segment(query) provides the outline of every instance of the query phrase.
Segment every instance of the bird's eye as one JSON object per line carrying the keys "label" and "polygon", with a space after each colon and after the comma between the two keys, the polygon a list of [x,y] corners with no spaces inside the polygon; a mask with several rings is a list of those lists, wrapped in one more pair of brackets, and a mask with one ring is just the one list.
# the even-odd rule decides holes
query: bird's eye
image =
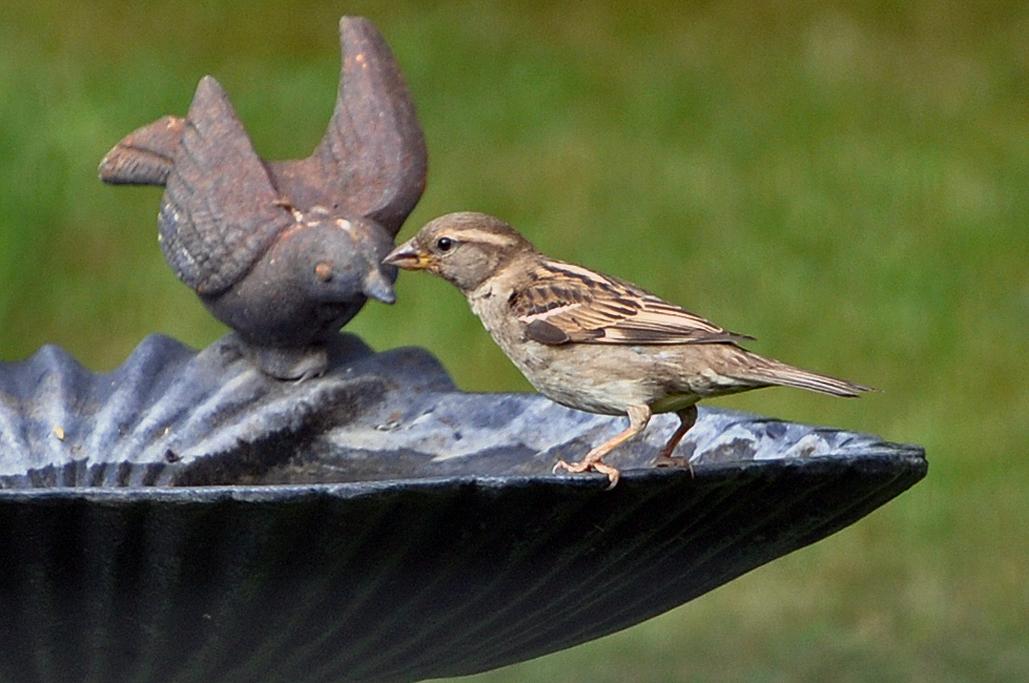
{"label": "bird's eye", "polygon": [[436,242],[436,248],[442,252],[446,252],[450,250],[454,245],[453,239],[446,237],[440,237]]}
{"label": "bird's eye", "polygon": [[314,270],[316,277],[323,282],[329,282],[333,277],[333,268],[331,263],[322,261],[317,263]]}

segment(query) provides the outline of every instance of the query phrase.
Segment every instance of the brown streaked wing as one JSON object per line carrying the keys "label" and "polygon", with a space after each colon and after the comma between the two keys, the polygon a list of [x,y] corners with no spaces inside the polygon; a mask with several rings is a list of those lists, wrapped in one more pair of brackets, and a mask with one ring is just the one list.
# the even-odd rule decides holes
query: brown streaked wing
{"label": "brown streaked wing", "polygon": [[737,344],[750,337],[728,331],[692,313],[622,280],[593,272],[581,267],[547,260],[533,272],[530,283],[514,292],[508,300],[513,312],[526,326],[526,337],[545,344],[559,344],[571,342],[606,344],[680,344],[725,343]]}

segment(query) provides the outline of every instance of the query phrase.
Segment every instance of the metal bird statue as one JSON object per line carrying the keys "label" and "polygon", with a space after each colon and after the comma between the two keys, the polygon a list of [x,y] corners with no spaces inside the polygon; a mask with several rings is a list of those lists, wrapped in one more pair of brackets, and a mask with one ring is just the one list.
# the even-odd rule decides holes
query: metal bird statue
{"label": "metal bird statue", "polygon": [[328,359],[326,344],[360,309],[368,297],[392,304],[396,269],[381,264],[401,226],[424,191],[427,163],[425,143],[410,97],[389,47],[371,22],[358,16],[341,18],[342,71],[335,107],[327,132],[311,156],[301,160],[265,161],[259,158],[220,84],[209,75],[201,79],[186,118],[166,116],[129,134],[108,153],[99,166],[99,178],[109,184],[165,185],[158,219],[161,250],[179,278],[191,287],[214,315],[235,330],[242,342],[242,351],[267,374],[282,379],[302,378],[323,373]]}

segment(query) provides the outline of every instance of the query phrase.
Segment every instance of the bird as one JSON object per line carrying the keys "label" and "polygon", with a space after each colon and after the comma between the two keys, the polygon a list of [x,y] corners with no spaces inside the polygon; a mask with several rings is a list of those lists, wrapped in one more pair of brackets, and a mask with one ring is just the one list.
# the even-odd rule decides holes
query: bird
{"label": "bird", "polygon": [[628,417],[628,427],[574,462],[558,460],[553,470],[574,473],[594,471],[607,475],[610,488],[619,483],[620,471],[603,459],[617,447],[642,433],[655,413],[676,413],[680,422],[654,461],[657,466],[689,465],[688,459],[674,458],[673,451],[697,419],[698,400],[770,386],[796,387],[841,397],[856,397],[872,388],[795,367],[748,351],[742,344],[753,339],[717,325],[630,282],[544,255],[506,221],[480,212],[458,212],[437,217],[385,257],[385,262],[402,269],[429,271],[456,286],[499,347],[540,394],[564,406],[593,413]]}
{"label": "bird", "polygon": [[128,134],[102,159],[98,174],[104,183],[165,186],[157,221],[161,250],[178,278],[195,291],[207,308],[238,335],[242,352],[266,374],[279,379],[303,379],[324,373],[328,363],[328,344],[369,298],[393,304],[396,269],[382,263],[404,221],[424,191],[427,169],[427,149],[410,97],[389,47],[370,20],[344,16],[339,23],[342,63],[335,107],[326,134],[308,158],[267,162],[257,154],[223,87],[212,75],[201,78],[186,117],[165,116]]}

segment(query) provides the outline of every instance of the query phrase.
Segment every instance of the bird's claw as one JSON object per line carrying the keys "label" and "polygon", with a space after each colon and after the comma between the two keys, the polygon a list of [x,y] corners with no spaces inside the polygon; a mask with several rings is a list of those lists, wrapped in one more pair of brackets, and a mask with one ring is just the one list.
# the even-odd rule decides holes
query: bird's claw
{"label": "bird's claw", "polygon": [[552,472],[555,474],[562,470],[572,473],[580,473],[589,469],[589,464],[583,462],[569,463],[563,460],[558,460],[552,468]]}
{"label": "bird's claw", "polygon": [[620,472],[618,469],[599,461],[591,462],[585,460],[577,462],[569,463],[563,460],[558,460],[551,471],[556,474],[560,471],[566,471],[572,473],[580,473],[592,470],[606,475],[609,480],[608,490],[614,488],[617,484],[620,478]]}
{"label": "bird's claw", "polygon": [[694,476],[694,471],[692,463],[688,457],[674,457],[666,455],[660,455],[653,461],[653,466],[659,468],[687,468],[692,479]]}

